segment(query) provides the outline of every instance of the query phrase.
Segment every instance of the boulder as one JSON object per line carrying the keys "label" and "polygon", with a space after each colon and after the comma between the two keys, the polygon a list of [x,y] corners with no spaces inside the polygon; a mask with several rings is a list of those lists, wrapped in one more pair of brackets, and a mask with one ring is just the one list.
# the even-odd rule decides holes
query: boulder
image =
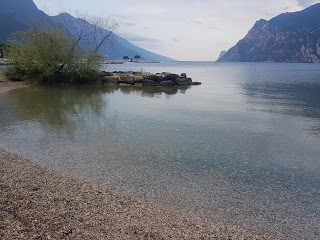
{"label": "boulder", "polygon": [[162,72],[161,75],[165,76],[171,74],[170,72]]}
{"label": "boulder", "polygon": [[119,84],[128,84],[133,85],[134,83],[134,77],[130,74],[120,74]]}
{"label": "boulder", "polygon": [[104,76],[102,80],[102,83],[113,84],[119,84],[119,77],[117,76]]}
{"label": "boulder", "polygon": [[124,81],[128,81],[133,80],[133,76],[130,74],[120,74],[120,80]]}
{"label": "boulder", "polygon": [[169,80],[174,82],[174,84],[179,76],[176,74],[166,74],[168,75],[164,76],[163,81],[168,81]]}
{"label": "boulder", "polygon": [[178,79],[177,77],[176,84],[177,85],[192,85],[192,79],[190,78],[183,78],[179,77]]}
{"label": "boulder", "polygon": [[187,78],[187,77],[186,73],[181,73],[180,77],[183,78]]}
{"label": "boulder", "polygon": [[142,82],[142,85],[145,86],[158,86],[160,85],[156,82],[152,80],[148,79],[144,79]]}
{"label": "boulder", "polygon": [[163,78],[161,75],[156,75],[158,74],[154,75],[148,75],[144,76],[145,81],[146,79],[149,80],[159,83],[160,82],[164,79]]}
{"label": "boulder", "polygon": [[138,83],[142,83],[144,79],[143,76],[139,75],[141,76],[135,75],[137,76],[134,76],[133,80],[135,84]]}
{"label": "boulder", "polygon": [[127,84],[134,85],[134,83],[133,79],[125,80],[121,80],[120,78],[119,83],[120,84]]}
{"label": "boulder", "polygon": [[165,80],[167,81],[162,81],[158,84],[161,86],[174,86],[175,85],[173,81],[169,80]]}
{"label": "boulder", "polygon": [[192,85],[201,85],[201,82],[192,82]]}

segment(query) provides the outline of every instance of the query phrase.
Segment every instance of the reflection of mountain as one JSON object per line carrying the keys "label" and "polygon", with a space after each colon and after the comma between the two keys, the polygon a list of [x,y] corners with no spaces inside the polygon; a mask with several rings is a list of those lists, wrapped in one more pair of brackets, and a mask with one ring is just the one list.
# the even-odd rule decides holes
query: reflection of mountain
{"label": "reflection of mountain", "polygon": [[311,122],[310,133],[311,133],[320,137],[320,88],[320,84],[300,83],[251,83],[247,83],[242,86],[245,91],[245,95],[249,97],[248,101],[254,105],[257,110],[273,113],[279,113],[288,115],[308,118]]}

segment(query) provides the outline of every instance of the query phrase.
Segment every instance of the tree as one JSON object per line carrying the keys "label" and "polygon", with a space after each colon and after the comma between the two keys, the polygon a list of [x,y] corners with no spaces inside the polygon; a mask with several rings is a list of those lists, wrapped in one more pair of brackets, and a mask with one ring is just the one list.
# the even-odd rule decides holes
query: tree
{"label": "tree", "polygon": [[8,50],[10,46],[8,44],[4,43],[0,43],[0,58],[5,58],[7,54]]}
{"label": "tree", "polygon": [[[117,24],[108,20],[100,19],[91,19],[91,24],[86,20],[78,18],[76,29],[71,29],[67,24],[67,20],[62,17],[53,22],[53,21],[45,19],[39,20],[39,23],[35,24],[26,31],[19,33],[17,38],[11,42],[12,47],[10,48],[9,57],[14,63],[13,67],[8,69],[7,74],[9,78],[16,80],[26,80],[35,83],[47,84],[64,82],[77,83],[84,83],[96,81],[100,74],[99,70],[101,65],[102,57],[99,53],[100,48],[108,39]],[[104,29],[110,29],[106,32]]]}
{"label": "tree", "polygon": [[134,58],[137,62],[140,58],[140,56],[139,55],[135,55]]}
{"label": "tree", "polygon": [[127,56],[123,56],[123,59],[126,61],[130,60],[129,59],[129,57]]}

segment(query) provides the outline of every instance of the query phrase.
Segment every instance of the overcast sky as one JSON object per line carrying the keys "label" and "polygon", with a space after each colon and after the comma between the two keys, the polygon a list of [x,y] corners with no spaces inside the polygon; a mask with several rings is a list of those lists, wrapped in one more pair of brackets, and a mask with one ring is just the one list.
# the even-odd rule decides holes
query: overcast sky
{"label": "overcast sky", "polygon": [[200,60],[209,61],[216,60],[221,50],[227,50],[243,38],[256,21],[262,18],[267,20],[281,13],[301,10],[315,3],[320,3],[320,0],[208,0],[133,0],[49,0],[34,0],[38,8],[50,15],[55,15],[62,12],[67,12],[74,16],[77,11],[100,17],[110,17],[114,19],[119,23],[119,28],[114,32],[138,46],[159,54],[171,57],[180,60]]}

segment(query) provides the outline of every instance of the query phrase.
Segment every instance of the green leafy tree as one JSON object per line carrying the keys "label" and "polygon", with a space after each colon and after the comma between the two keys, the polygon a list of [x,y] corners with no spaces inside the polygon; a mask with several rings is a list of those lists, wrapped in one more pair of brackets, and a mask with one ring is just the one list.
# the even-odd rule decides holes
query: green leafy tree
{"label": "green leafy tree", "polygon": [[8,44],[4,43],[0,43],[0,58],[5,58],[7,54],[8,50],[10,46]]}
{"label": "green leafy tree", "polygon": [[100,75],[100,69],[102,57],[98,52],[104,42],[106,42],[112,31],[104,31],[104,35],[101,32],[102,27],[109,29],[116,26],[109,27],[105,24],[100,24],[104,21],[99,21],[94,24],[89,24],[84,20],[79,25],[76,34],[74,28],[72,33],[63,23],[63,19],[57,23],[47,22],[44,24],[36,24],[26,31],[18,34],[16,39],[11,42],[11,47],[9,53],[9,58],[14,64],[6,73],[9,78],[15,80],[25,80],[33,83],[48,84],[65,82],[72,83],[86,83],[96,81]]}
{"label": "green leafy tree", "polygon": [[140,58],[140,56],[139,55],[135,55],[134,58],[137,62]]}

